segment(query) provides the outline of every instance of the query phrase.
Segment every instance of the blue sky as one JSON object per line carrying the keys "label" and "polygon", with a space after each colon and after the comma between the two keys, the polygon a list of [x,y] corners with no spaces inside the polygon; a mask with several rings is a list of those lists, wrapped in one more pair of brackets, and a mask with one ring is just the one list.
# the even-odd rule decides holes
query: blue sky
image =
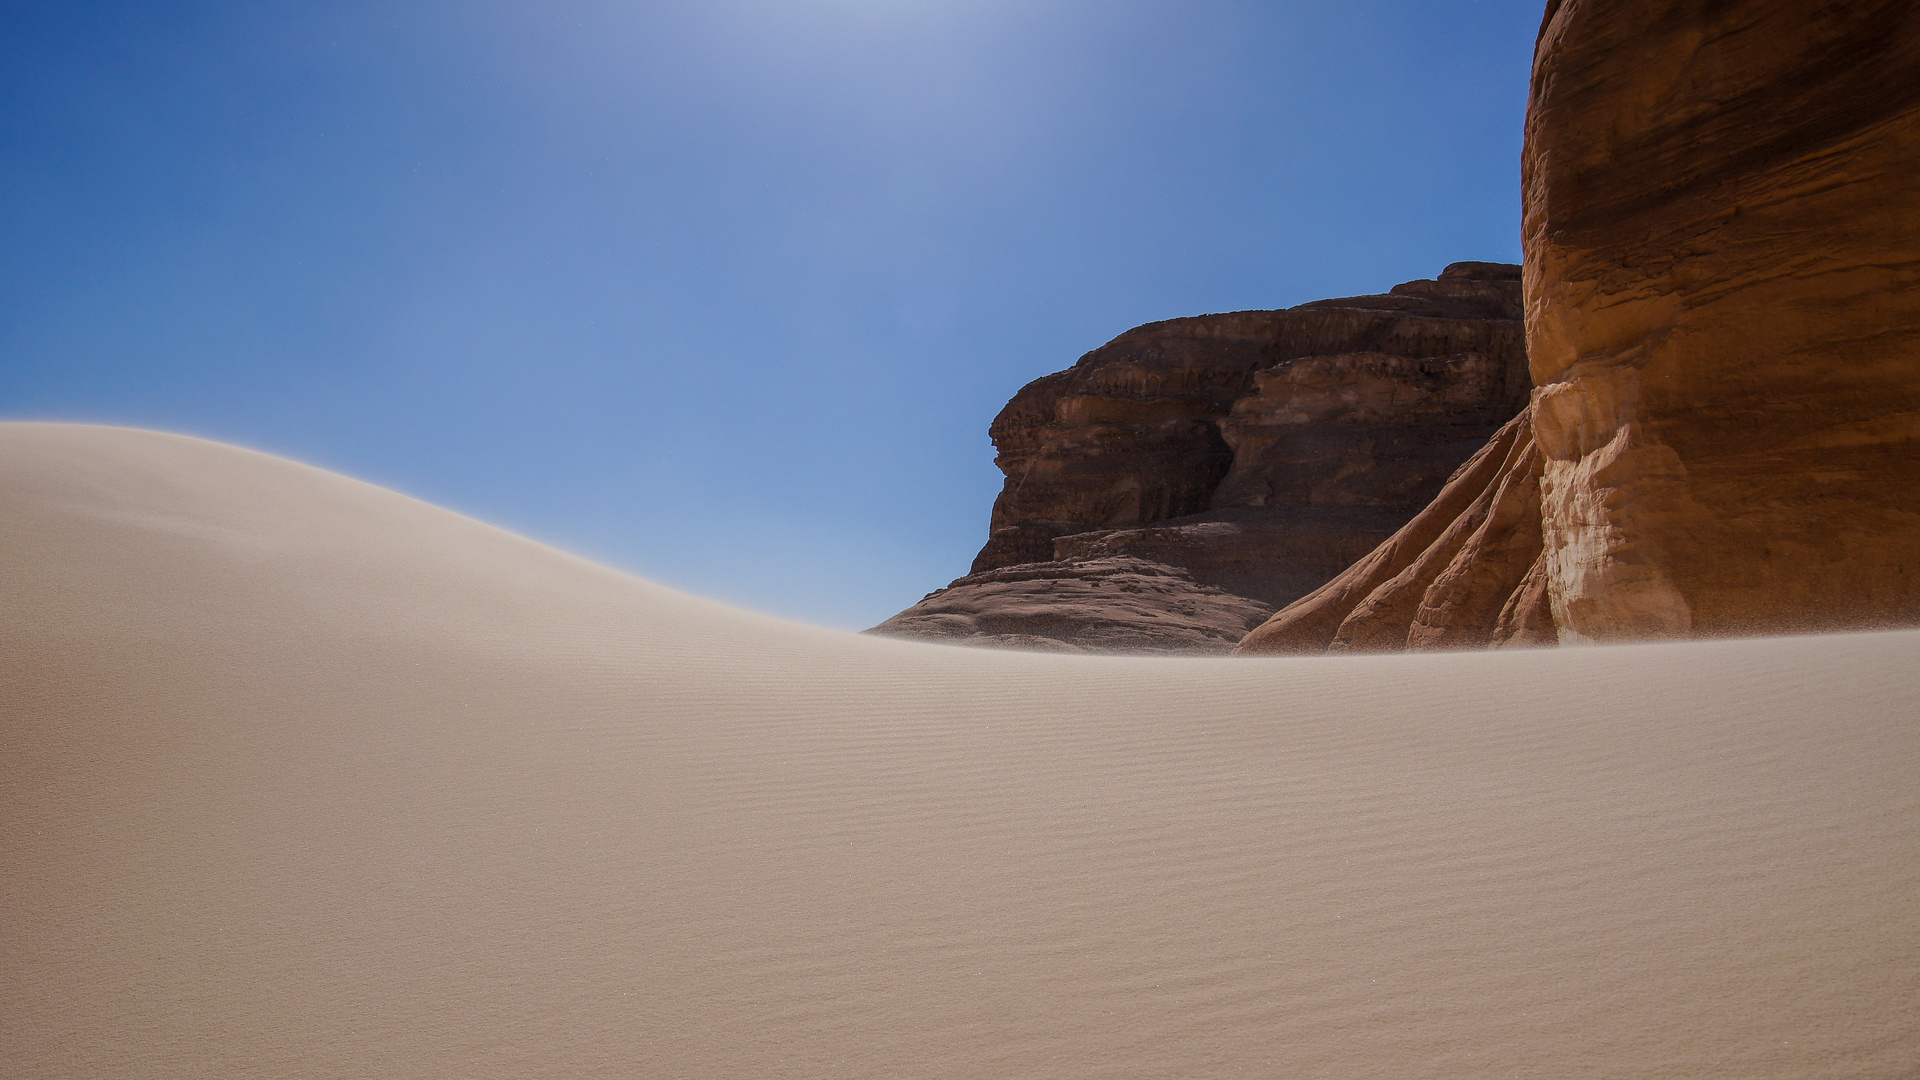
{"label": "blue sky", "polygon": [[1013,391],[1139,322],[1380,290],[1462,259],[1518,260],[1518,152],[1538,0],[673,0],[141,3],[12,0],[0,17],[0,419],[74,419],[186,432],[279,453],[386,485],[697,594],[831,626],[869,626],[967,570],[999,484],[985,426]]}

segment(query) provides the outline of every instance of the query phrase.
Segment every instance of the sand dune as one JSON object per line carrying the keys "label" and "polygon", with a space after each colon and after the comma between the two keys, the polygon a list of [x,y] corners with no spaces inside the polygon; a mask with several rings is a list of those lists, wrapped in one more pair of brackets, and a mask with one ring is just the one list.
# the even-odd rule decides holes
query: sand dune
{"label": "sand dune", "polygon": [[1887,1077],[1920,1075],[1920,736],[1913,679],[1920,632],[1504,653],[1256,660],[1054,656],[955,649],[830,632],[743,613],[658,588],[382,489],[267,456],[186,438],[94,426],[0,424],[0,845],[0,1073],[13,1077]]}

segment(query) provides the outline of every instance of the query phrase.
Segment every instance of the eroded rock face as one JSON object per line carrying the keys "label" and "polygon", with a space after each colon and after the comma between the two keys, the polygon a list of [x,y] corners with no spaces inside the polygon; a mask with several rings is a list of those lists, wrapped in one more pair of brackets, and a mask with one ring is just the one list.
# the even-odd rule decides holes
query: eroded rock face
{"label": "eroded rock face", "polygon": [[[1087,646],[1082,627],[1140,621],[1154,641],[1166,629],[1156,608],[1180,591],[1101,613],[1048,582],[1085,581],[1081,568],[1115,558],[1157,565],[1166,577],[1251,602],[1264,615],[1306,594],[1383,542],[1440,491],[1448,476],[1526,403],[1528,393],[1518,266],[1461,262],[1435,280],[1406,283],[1386,294],[1315,302],[1290,309],[1201,316],[1142,326],[1085,356],[1071,369],[1038,379],[1020,391],[990,427],[1007,483],[994,506],[990,538],[968,575],[873,632],[990,639],[1029,645],[1042,636]],[[1018,610],[1026,621],[1015,631],[997,613]]]}
{"label": "eroded rock face", "polygon": [[1300,358],[1253,374],[1253,386],[1218,423],[1225,441],[1234,451],[1233,465],[1213,496],[1213,506],[1423,506],[1435,496],[1451,471],[1483,445],[1489,433],[1525,407],[1528,386],[1514,354],[1412,358],[1368,352]]}
{"label": "eroded rock face", "polygon": [[1246,653],[1565,642],[1871,627],[1920,623],[1920,426],[1920,8],[1906,0],[1820,5],[1789,0],[1557,0],[1549,6],[1536,54],[1524,160],[1527,326],[1535,393],[1528,418],[1498,436],[1407,529],[1313,595],[1286,608],[1242,644]]}
{"label": "eroded rock face", "polygon": [[[1199,316],[1139,326],[1081,358],[1074,368],[1038,379],[1020,391],[989,428],[1007,482],[993,509],[989,539],[974,563],[974,571],[1051,558],[1053,538],[1103,529],[1123,529],[1238,506],[1419,504],[1470,451],[1469,445],[1433,476],[1384,478],[1383,490],[1402,484],[1402,493],[1383,500],[1360,479],[1327,500],[1281,476],[1301,463],[1301,451],[1314,461],[1331,460],[1303,436],[1314,419],[1350,424],[1356,433],[1330,470],[1355,475],[1372,469],[1363,408],[1342,417],[1334,402],[1301,402],[1296,415],[1283,416],[1288,378],[1273,369],[1317,357],[1320,393],[1366,397],[1363,374],[1379,370],[1404,403],[1447,379],[1430,372],[1383,373],[1382,361],[1452,359],[1497,373],[1482,387],[1503,401],[1479,411],[1500,414],[1470,441],[1475,446],[1524,402],[1526,382],[1518,268],[1503,264],[1463,263],[1450,266],[1438,280],[1407,283],[1387,294],[1313,302],[1289,309]],[[1250,393],[1267,399],[1232,421],[1228,418]],[[1230,438],[1248,442],[1249,459],[1242,463]],[[1394,391],[1375,388],[1375,405],[1388,405]],[[1315,381],[1303,372],[1294,384],[1303,390]]]}
{"label": "eroded rock face", "polygon": [[1861,627],[1914,622],[1920,608],[1920,450],[1920,8],[1908,0],[1699,2],[1564,0],[1551,8],[1537,50],[1524,163],[1529,332],[1538,394],[1532,413],[1542,455],[1545,577],[1558,634],[1565,641]]}

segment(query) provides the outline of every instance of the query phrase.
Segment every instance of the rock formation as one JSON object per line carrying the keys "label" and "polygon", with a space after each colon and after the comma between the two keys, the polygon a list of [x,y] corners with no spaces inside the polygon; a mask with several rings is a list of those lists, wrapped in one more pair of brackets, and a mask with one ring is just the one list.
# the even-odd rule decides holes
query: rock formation
{"label": "rock formation", "polygon": [[[1517,266],[1460,262],[1434,280],[1400,284],[1388,294],[1314,302],[1291,308],[1182,318],[1139,327],[1021,390],[990,426],[1007,484],[994,505],[989,539],[969,574],[874,631],[1030,647],[1038,636],[1080,647],[1225,651],[1253,624],[1349,567],[1431,501],[1456,468],[1526,404],[1528,390]],[[1123,577],[1134,590],[1118,609],[1086,591]],[[1176,628],[1170,617],[1199,621]]]}
{"label": "rock formation", "polygon": [[1814,5],[1790,0],[1555,1],[1549,5],[1536,53],[1524,157],[1527,333],[1535,391],[1528,421],[1502,434],[1428,511],[1366,560],[1248,637],[1242,651],[1624,639],[1875,627],[1920,621],[1920,436],[1920,9],[1907,0]]}
{"label": "rock formation", "polygon": [[1225,652],[1272,613],[1272,606],[1197,583],[1181,569],[1123,555],[1022,564],[973,574],[876,627],[869,632],[1038,651],[1159,652]]}
{"label": "rock formation", "polygon": [[[1235,506],[1423,505],[1457,463],[1523,404],[1527,390],[1517,267],[1463,262],[1447,268],[1440,280],[1405,283],[1386,295],[1319,301],[1279,311],[1252,311],[1169,320],[1136,328],[1081,358],[1072,369],[1038,379],[1020,391],[989,427],[1007,482],[993,509],[989,540],[974,562],[974,571],[1051,558],[1053,538],[1095,530],[1132,527]],[[1393,407],[1449,383],[1474,385],[1480,396],[1428,437],[1409,436],[1403,445],[1377,445]],[[1269,475],[1296,463],[1283,459],[1289,445],[1322,465],[1318,474],[1295,479]],[[1285,394],[1296,387],[1309,393],[1290,416]],[[1250,394],[1269,399],[1231,416]],[[1449,359],[1475,371],[1449,378]],[[1233,443],[1250,439],[1255,443],[1244,461]],[[1313,358],[1309,372],[1275,371]],[[1394,359],[1428,361],[1389,371]],[[1324,490],[1346,478],[1358,478],[1344,490]],[[1366,477],[1382,466],[1400,475]],[[1298,430],[1318,418],[1334,422]],[[1291,442],[1279,435],[1296,427]]]}

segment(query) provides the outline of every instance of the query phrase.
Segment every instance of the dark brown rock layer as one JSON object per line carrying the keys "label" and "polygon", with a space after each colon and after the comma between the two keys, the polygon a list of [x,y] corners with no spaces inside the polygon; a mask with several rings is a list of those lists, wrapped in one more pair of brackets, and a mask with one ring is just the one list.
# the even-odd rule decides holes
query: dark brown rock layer
{"label": "dark brown rock layer", "polygon": [[[1440,280],[1405,283],[1388,294],[1313,302],[1289,309],[1197,316],[1144,325],[1087,354],[1071,369],[1038,379],[1021,390],[989,427],[1007,483],[993,508],[989,539],[974,563],[974,571],[1051,558],[1053,538],[1103,529],[1128,528],[1239,505],[1422,505],[1460,460],[1524,404],[1527,384],[1517,267],[1466,262],[1449,267]],[[1474,382],[1481,395],[1433,437],[1434,447],[1383,444],[1376,416],[1443,384]],[[1297,415],[1274,417],[1295,383],[1321,390],[1326,400],[1303,403]],[[1374,409],[1339,410],[1342,395],[1365,397]],[[1314,357],[1314,376],[1276,370]],[[1270,400],[1228,420],[1249,394]],[[1341,491],[1316,490],[1332,477],[1356,479]],[[1251,440],[1258,454],[1237,455],[1232,441]],[[1319,475],[1294,474],[1304,460],[1322,466]],[[1475,374],[1449,375],[1446,357]],[[1389,371],[1394,359],[1425,363]]]}
{"label": "dark brown rock layer", "polygon": [[1199,583],[1178,569],[1122,555],[1025,564],[971,574],[868,632],[922,638],[955,644],[1052,651],[1225,653],[1272,612],[1273,607]]}
{"label": "dark brown rock layer", "polygon": [[1067,561],[1115,556],[1129,556],[1179,568],[1198,582],[1278,608],[1311,591],[1365,555],[1407,517],[1402,507],[1358,506],[1309,506],[1301,507],[1239,507],[1187,516],[1136,528],[1073,534],[1053,541],[1055,559]]}

